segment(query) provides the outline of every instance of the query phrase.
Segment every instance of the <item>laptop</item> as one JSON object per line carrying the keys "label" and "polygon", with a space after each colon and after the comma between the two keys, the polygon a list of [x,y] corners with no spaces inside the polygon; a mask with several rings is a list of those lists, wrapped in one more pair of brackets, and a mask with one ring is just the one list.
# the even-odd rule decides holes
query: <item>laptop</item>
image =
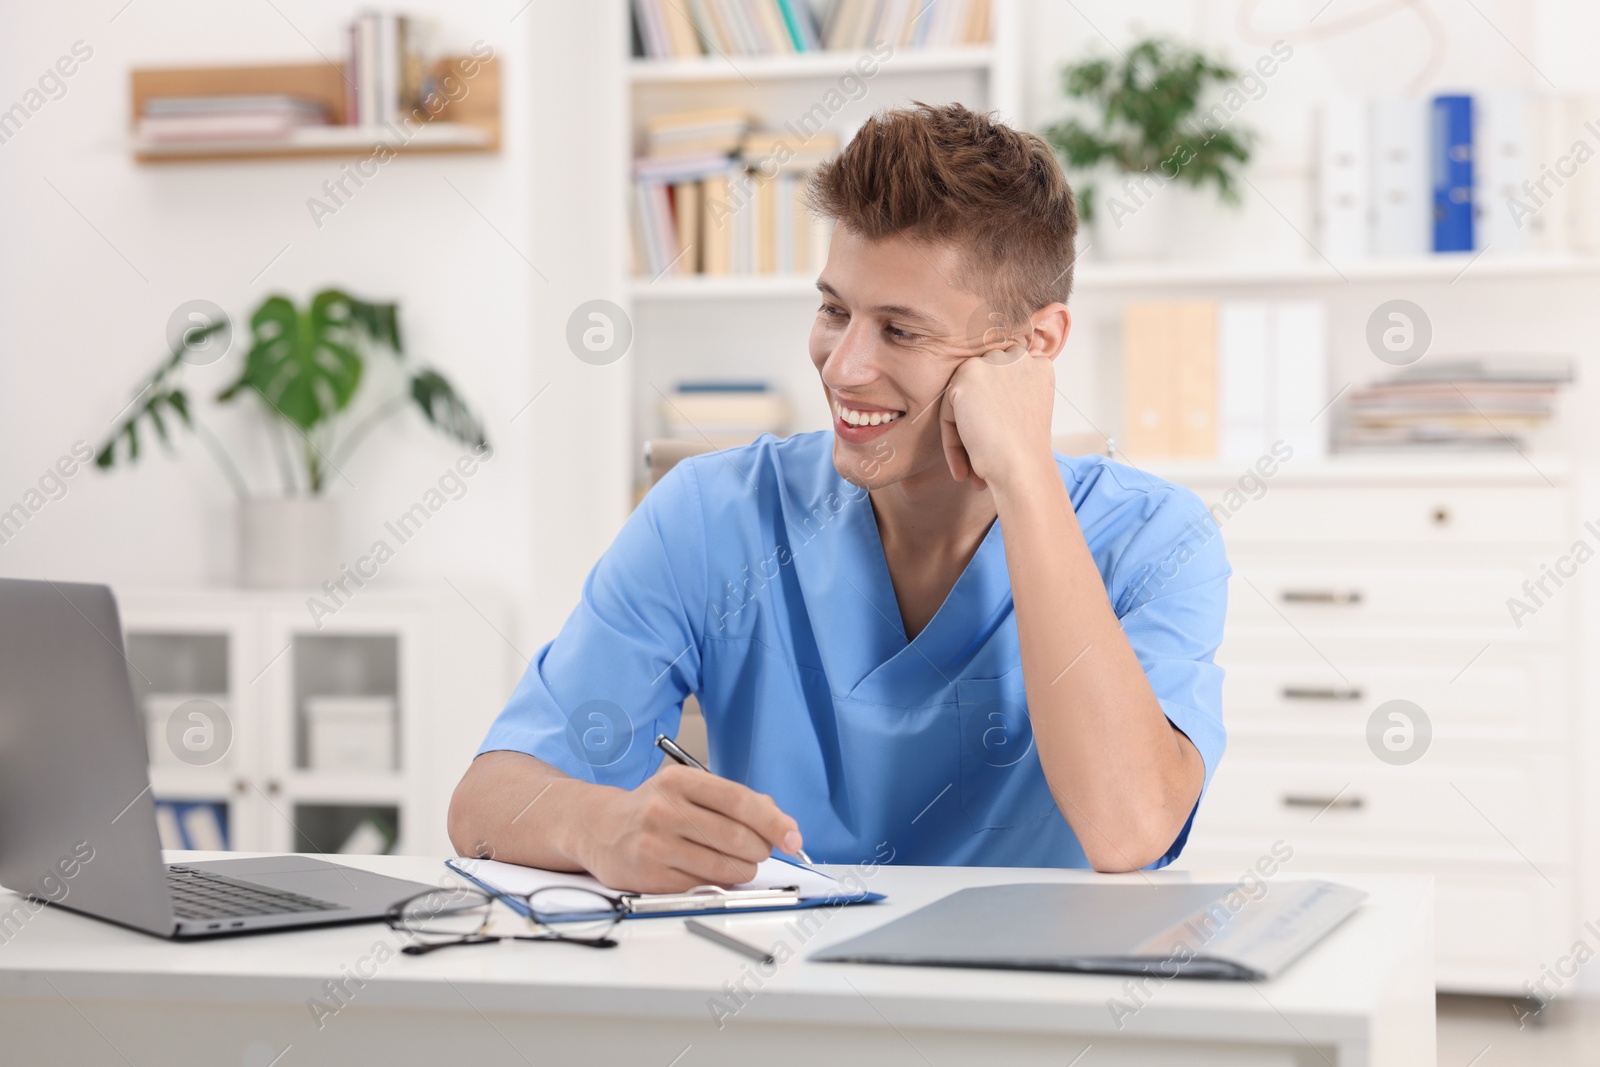
{"label": "laptop", "polygon": [[145,727],[134,693],[115,599],[108,586],[0,578],[0,885],[33,899],[163,937],[189,939],[380,919],[393,904],[436,887],[376,874],[306,856],[243,857],[168,865],[162,858],[148,767]]}

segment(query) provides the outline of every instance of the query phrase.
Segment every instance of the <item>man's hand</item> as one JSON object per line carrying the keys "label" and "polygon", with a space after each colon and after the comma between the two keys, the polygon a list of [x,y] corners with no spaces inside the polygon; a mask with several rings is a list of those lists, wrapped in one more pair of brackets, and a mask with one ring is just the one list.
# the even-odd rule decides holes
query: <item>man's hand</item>
{"label": "man's hand", "polygon": [[1054,394],[1053,361],[1046,356],[1032,353],[1025,341],[1015,341],[1010,347],[964,358],[952,376],[941,403],[941,434],[944,451],[953,477],[958,481],[970,480],[978,490],[1051,456],[1050,428]]}
{"label": "man's hand", "polygon": [[582,856],[584,868],[611,888],[636,892],[680,892],[704,884],[729,886],[753,879],[758,864],[775,848],[790,854],[803,847],[796,821],[781,811],[771,797],[755,792],[742,784],[693,768],[665,762],[659,772],[632,791],[611,793],[593,812]]}

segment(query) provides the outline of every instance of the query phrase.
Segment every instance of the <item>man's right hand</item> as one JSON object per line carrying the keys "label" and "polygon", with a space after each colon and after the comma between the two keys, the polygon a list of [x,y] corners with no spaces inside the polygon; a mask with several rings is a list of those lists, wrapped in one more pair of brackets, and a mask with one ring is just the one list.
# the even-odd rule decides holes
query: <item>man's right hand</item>
{"label": "man's right hand", "polygon": [[729,886],[753,879],[758,864],[775,849],[792,854],[803,846],[797,822],[778,807],[774,800],[739,783],[693,768],[666,762],[656,774],[632,791],[607,791],[587,815],[581,859],[587,871],[611,888],[635,892],[681,892],[703,884]]}

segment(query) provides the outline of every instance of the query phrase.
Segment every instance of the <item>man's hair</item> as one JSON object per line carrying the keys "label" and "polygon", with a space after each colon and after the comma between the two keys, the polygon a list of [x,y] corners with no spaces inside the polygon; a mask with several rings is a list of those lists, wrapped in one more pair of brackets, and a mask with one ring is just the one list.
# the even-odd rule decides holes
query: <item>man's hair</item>
{"label": "man's hair", "polygon": [[1024,316],[1054,301],[1066,302],[1071,290],[1078,218],[1073,195],[1057,160],[1044,140],[955,103],[935,107],[918,101],[911,107],[880,111],[868,120],[838,157],[820,168],[809,184],[808,200],[814,212],[871,241],[895,236],[956,246],[963,252],[961,277],[951,280],[1010,316]]}

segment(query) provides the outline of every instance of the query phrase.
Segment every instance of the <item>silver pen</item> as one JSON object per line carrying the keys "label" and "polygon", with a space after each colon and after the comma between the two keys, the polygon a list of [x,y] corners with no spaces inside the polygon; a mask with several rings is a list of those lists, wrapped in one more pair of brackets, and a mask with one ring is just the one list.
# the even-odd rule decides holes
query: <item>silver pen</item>
{"label": "silver pen", "polygon": [[[655,741],[655,745],[676,762],[682,765],[689,766],[710,773],[708,768],[697,759],[685,751],[665,734],[659,734]],[[793,854],[802,862],[809,866],[813,863],[803,850],[796,850]]]}

